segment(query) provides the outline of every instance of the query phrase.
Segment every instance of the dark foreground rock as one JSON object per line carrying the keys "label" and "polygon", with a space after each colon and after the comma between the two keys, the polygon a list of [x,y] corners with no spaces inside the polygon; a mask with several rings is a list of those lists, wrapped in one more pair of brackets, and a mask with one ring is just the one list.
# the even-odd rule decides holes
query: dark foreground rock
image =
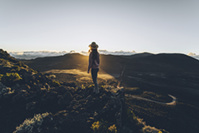
{"label": "dark foreground rock", "polygon": [[[42,90],[34,89],[37,91],[29,91],[24,89],[19,91],[20,87],[25,87],[20,85],[19,88],[14,88],[19,90],[18,91],[10,92],[11,88],[9,88],[1,84],[0,83],[1,89],[1,108],[3,109],[1,113],[1,119],[0,121],[4,128],[0,131],[7,132],[13,131],[13,128],[17,126],[15,133],[35,133],[39,132],[46,133],[50,133],[75,132],[83,132],[87,133],[96,131],[103,132],[108,132],[110,127],[114,125],[117,132],[121,132],[124,125],[124,121],[126,116],[126,111],[123,91],[121,89],[116,93],[112,93],[105,88],[101,88],[99,94],[95,94],[92,87],[84,89],[80,88],[68,87],[61,87],[55,88],[51,90]],[[12,121],[12,125],[9,125],[10,121]],[[98,122],[98,126],[94,124]],[[134,128],[137,130],[137,127]]]}
{"label": "dark foreground rock", "polygon": [[[93,94],[91,88],[90,88],[86,90],[79,89],[73,93],[70,94],[74,96],[73,97],[72,101],[61,110],[55,113],[44,113],[35,115],[32,119],[26,119],[21,125],[17,127],[15,133],[28,133],[26,132],[35,133],[39,132],[46,133],[58,133],[67,132],[83,132],[87,133],[95,131],[94,130],[102,132],[107,132],[109,127],[113,125],[115,125],[117,131],[121,131],[122,121],[123,101],[122,97],[119,97],[123,94],[118,93],[118,94],[114,96],[109,92],[102,88],[100,94],[98,95]],[[98,121],[103,124],[107,127],[100,127],[95,129],[93,123],[94,123]],[[58,101],[60,100],[57,100],[57,105],[59,105]],[[93,124],[93,129],[92,130],[92,126]]]}
{"label": "dark foreground rock", "polygon": [[140,132],[141,127],[137,125],[132,116],[128,114],[127,108],[125,104],[124,91],[121,89],[114,93],[110,92],[109,88],[100,87],[100,93],[98,94],[93,93],[93,86],[80,88],[73,83],[61,83],[50,78],[50,75],[44,75],[30,68],[26,65],[18,61],[2,50],[0,50],[0,111],[1,109],[0,118],[0,133],[8,133],[12,132],[17,133],[64,133],[66,132],[77,133],[81,132],[85,133],[98,132],[102,133],[109,132]]}

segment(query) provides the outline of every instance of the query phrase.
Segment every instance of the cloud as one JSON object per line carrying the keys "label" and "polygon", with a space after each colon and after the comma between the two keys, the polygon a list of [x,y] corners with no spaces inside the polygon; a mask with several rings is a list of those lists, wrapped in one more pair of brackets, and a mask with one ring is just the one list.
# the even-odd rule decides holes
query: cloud
{"label": "cloud", "polygon": [[9,52],[10,55],[18,59],[34,59],[40,57],[45,57],[54,56],[58,56],[63,55],[69,53],[65,51],[58,52],[56,51],[24,51],[22,52]]}
{"label": "cloud", "polygon": [[191,52],[187,55],[192,56],[196,56],[196,54]]}
{"label": "cloud", "polygon": [[[88,55],[88,52],[85,51],[77,52],[73,50],[69,51],[71,52],[63,51],[59,52],[55,51],[31,51],[15,52],[9,52],[10,55],[18,59],[34,59],[40,57],[58,56],[59,56],[71,53],[79,53],[83,55]],[[110,55],[132,55],[137,53],[134,51],[111,51],[103,50],[99,50],[100,55],[101,54]]]}
{"label": "cloud", "polygon": [[188,55],[194,58],[199,60],[199,55],[198,55],[195,53],[190,52]]}
{"label": "cloud", "polygon": [[[15,52],[9,52],[10,55],[18,59],[34,59],[40,57],[46,57],[55,56],[59,56],[72,53],[80,53],[80,54],[88,56],[88,52],[86,51],[76,52],[78,51],[71,50],[70,52],[64,51],[31,51]],[[111,51],[103,50],[99,50],[100,55],[101,54],[108,55],[132,55],[137,53],[134,51]],[[188,54],[187,55],[199,60],[199,55],[198,55],[195,53],[191,52]]]}

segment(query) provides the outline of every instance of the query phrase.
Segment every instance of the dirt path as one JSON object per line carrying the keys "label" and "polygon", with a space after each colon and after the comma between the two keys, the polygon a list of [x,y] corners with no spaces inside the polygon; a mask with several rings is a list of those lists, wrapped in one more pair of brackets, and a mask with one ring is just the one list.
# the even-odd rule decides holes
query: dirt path
{"label": "dirt path", "polygon": [[[90,79],[91,75],[89,72],[89,75],[86,71],[82,71],[78,69],[70,69],[62,70],[58,69],[54,69],[52,70],[47,71],[44,73],[61,73],[70,74],[77,75],[83,79]],[[110,79],[114,79],[114,77],[109,74],[103,73],[99,73],[98,76],[98,78],[107,80]]]}
{"label": "dirt path", "polygon": [[137,99],[146,101],[153,102],[159,104],[165,105],[172,106],[176,105],[176,97],[173,96],[169,94],[168,96],[172,98],[173,100],[171,102],[167,103],[157,101],[145,98],[133,95],[127,94],[124,95],[127,97]]}

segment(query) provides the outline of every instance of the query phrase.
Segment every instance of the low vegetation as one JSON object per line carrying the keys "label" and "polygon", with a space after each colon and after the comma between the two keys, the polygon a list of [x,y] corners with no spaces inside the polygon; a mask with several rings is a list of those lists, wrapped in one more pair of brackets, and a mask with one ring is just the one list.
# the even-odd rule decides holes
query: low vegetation
{"label": "low vegetation", "polygon": [[[1,110],[0,119],[0,132],[7,133],[13,132],[16,133],[47,133],[51,132],[55,133],[68,132],[88,132],[86,133],[99,132],[116,133],[123,130],[121,126],[122,118],[126,119],[121,112],[123,109],[124,99],[124,95],[119,91],[114,94],[110,92],[110,88],[104,83],[100,85],[100,93],[97,95],[93,93],[94,85],[86,82],[79,83],[59,81],[46,74],[43,74],[33,70],[24,64],[11,57],[6,57],[7,53],[1,51],[0,54],[5,54],[1,56],[3,61],[0,64],[0,106]],[[79,86],[76,84],[82,84]]]}
{"label": "low vegetation", "polygon": [[[20,126],[16,127],[16,131],[12,132],[15,133],[24,133],[31,132],[29,133],[40,132],[45,132],[41,130],[41,127],[45,118],[51,114],[47,113],[42,113],[44,114],[39,114],[35,115],[32,119],[26,119]],[[38,128],[33,128],[36,127]]]}
{"label": "low vegetation", "polygon": [[19,83],[20,80],[22,79],[18,73],[8,73],[4,74],[1,74],[0,77],[0,82],[1,82],[5,85],[10,86],[8,85]]}
{"label": "low vegetation", "polygon": [[[197,125],[198,121],[198,100],[192,95],[192,90],[197,90],[198,86],[198,75],[194,68],[188,72],[189,65],[180,70],[188,70],[178,74],[173,71],[167,71],[167,67],[162,66],[162,59],[158,65],[159,60],[153,55],[149,57],[142,62],[131,61],[135,57],[106,56],[107,58],[103,68],[112,75],[115,71],[121,68],[114,68],[110,66],[116,62],[120,61],[124,58],[130,62],[126,68],[128,70],[125,74],[122,83],[126,89],[124,92],[131,95],[135,95],[158,101],[170,101],[167,94],[171,94],[177,97],[177,105],[173,106],[159,105],[159,104],[126,97],[115,89],[118,83],[117,79],[99,79],[100,94],[96,96],[93,92],[94,87],[90,78],[84,79],[77,75],[68,74],[41,73],[37,71],[48,70],[54,67],[51,63],[54,63],[58,60],[64,63],[60,69],[79,69],[71,64],[67,65],[67,56],[59,57],[62,59],[52,58],[54,60],[44,59],[38,59],[38,64],[31,60],[33,66],[40,68],[36,71],[19,61],[10,56],[4,51],[0,49],[0,107],[1,111],[0,116],[0,132],[5,133],[15,132],[18,133],[35,133],[39,132],[46,133],[57,133],[74,132],[96,133],[100,132],[109,133],[129,133],[133,132],[138,133],[147,133],[152,132],[156,133],[179,132],[195,132],[199,130]],[[73,59],[81,55],[70,55],[70,58]],[[156,71],[163,72],[167,73],[152,73],[151,70]],[[149,64],[151,60],[156,66],[152,68],[153,64]],[[144,63],[148,63],[149,67],[146,68]],[[164,58],[169,62],[166,55]],[[83,68],[87,67],[85,62]],[[159,64],[163,69],[158,68]],[[42,63],[48,66],[42,66]],[[175,67],[169,70],[175,70]],[[57,64],[56,68],[60,68]],[[190,91],[188,93],[186,89]]]}

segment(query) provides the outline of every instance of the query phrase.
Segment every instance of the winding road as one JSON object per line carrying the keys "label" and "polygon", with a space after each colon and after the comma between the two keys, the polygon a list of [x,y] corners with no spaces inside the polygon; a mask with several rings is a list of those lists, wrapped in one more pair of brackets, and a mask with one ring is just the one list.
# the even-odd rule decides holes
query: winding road
{"label": "winding road", "polygon": [[151,102],[159,104],[171,106],[175,106],[176,104],[176,99],[177,101],[176,97],[173,96],[169,94],[168,96],[172,98],[173,100],[171,102],[167,103],[157,101],[145,98],[133,95],[127,94],[124,95],[127,97],[137,99]]}

